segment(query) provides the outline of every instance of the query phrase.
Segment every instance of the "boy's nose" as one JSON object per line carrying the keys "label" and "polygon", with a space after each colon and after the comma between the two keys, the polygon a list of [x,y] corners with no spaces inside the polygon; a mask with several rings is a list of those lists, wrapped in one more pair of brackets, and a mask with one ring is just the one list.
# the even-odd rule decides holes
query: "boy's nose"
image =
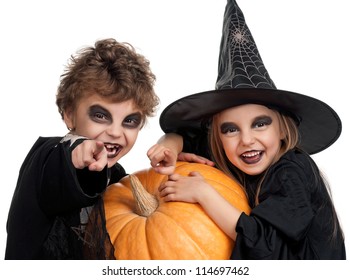
{"label": "boy's nose", "polygon": [[123,129],[121,125],[113,124],[111,124],[106,131],[108,135],[114,138],[117,138],[121,136],[122,135],[122,131]]}

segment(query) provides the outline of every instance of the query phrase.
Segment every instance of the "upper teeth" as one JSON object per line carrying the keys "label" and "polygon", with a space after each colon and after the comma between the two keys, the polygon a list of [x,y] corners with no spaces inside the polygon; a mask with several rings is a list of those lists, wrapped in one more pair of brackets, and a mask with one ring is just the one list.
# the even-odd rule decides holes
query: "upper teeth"
{"label": "upper teeth", "polygon": [[116,147],[117,146],[108,144],[104,146],[108,149],[112,149]]}
{"label": "upper teeth", "polygon": [[255,152],[251,152],[243,154],[242,156],[245,157],[252,157],[256,156],[260,154],[260,152],[256,151]]}

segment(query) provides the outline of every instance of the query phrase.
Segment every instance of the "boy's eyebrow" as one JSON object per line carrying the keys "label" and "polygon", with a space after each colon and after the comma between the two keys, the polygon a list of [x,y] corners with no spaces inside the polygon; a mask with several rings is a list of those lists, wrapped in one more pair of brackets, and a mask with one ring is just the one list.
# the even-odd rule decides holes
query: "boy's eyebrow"
{"label": "boy's eyebrow", "polygon": [[93,113],[93,111],[97,110],[104,111],[102,112],[109,116],[111,116],[111,115],[108,109],[104,108],[103,106],[98,104],[93,104],[95,105],[91,105],[89,109],[89,113]]}
{"label": "boy's eyebrow", "polygon": [[142,118],[143,114],[142,116],[142,113],[139,111],[132,113],[127,116],[130,117],[138,117]]}
{"label": "boy's eyebrow", "polygon": [[[109,117],[111,117],[112,116],[108,109],[104,108],[102,105],[98,104],[93,104],[95,105],[91,105],[89,109],[89,113],[93,113],[93,111],[97,110],[101,111]],[[137,112],[132,113],[126,116],[129,117],[139,117],[141,119],[143,118],[143,114],[139,111],[135,111]]]}
{"label": "boy's eyebrow", "polygon": [[138,111],[133,113],[132,113],[126,116],[125,119],[133,119],[140,123],[143,123],[145,119],[145,115],[143,114],[141,113],[143,112]]}

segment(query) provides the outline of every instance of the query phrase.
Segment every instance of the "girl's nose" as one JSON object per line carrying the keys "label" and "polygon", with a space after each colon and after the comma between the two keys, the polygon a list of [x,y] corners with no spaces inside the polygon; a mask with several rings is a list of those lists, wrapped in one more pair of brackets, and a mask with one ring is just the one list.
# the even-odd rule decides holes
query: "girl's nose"
{"label": "girl's nose", "polygon": [[245,131],[241,131],[241,142],[245,145],[250,145],[255,142],[255,138],[253,133],[249,130]]}

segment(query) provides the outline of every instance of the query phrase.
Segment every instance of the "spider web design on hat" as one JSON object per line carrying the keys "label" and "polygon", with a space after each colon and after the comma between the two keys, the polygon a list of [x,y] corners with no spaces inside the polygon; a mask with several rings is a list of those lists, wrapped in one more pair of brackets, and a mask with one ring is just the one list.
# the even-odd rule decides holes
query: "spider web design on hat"
{"label": "spider web design on hat", "polygon": [[276,89],[276,87],[269,75],[263,63],[252,35],[245,21],[244,15],[236,3],[233,5],[227,5],[225,10],[222,35],[220,50],[218,70],[218,76],[216,84],[216,89],[249,88],[261,88]]}
{"label": "spider web design on hat", "polygon": [[277,89],[269,75],[263,63],[252,35],[245,21],[244,15],[235,0],[227,0],[227,4],[225,9],[218,65],[218,74],[215,89],[186,96],[175,101],[166,107],[160,115],[160,125],[165,133],[173,132],[192,137],[207,137],[210,120],[216,114],[228,108],[248,104],[259,104],[277,111],[293,119],[298,127],[300,139],[300,147],[310,154],[318,153],[333,144],[341,134],[342,124],[338,115],[329,105],[313,97],[289,91]]}

